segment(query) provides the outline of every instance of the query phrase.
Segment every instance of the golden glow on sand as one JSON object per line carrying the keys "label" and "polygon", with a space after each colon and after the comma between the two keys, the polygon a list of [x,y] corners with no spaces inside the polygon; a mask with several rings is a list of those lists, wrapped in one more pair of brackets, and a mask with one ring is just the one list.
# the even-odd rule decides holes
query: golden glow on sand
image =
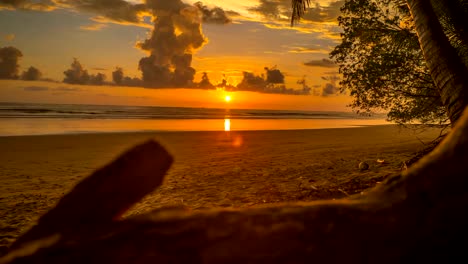
{"label": "golden glow on sand", "polygon": [[230,102],[232,98],[231,97],[230,95],[226,95],[224,99],[225,99],[226,102]]}

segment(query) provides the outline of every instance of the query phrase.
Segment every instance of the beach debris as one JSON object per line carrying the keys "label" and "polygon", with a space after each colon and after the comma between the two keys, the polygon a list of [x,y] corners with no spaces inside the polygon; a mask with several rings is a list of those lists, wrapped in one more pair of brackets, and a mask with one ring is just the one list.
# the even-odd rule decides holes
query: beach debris
{"label": "beach debris", "polygon": [[408,167],[406,162],[404,160],[402,163],[401,170],[405,171],[408,170]]}
{"label": "beach debris", "polygon": [[241,171],[242,170],[241,167],[237,166],[235,166],[232,171],[234,173],[239,174]]}
{"label": "beach debris", "polygon": [[369,168],[369,164],[365,162],[360,162],[358,166],[360,171],[368,170]]}
{"label": "beach debris", "polygon": [[380,165],[389,164],[383,159],[377,159],[376,162]]}
{"label": "beach debris", "polygon": [[347,192],[340,188],[338,188],[338,192],[339,191],[346,195],[346,196],[350,196]]}

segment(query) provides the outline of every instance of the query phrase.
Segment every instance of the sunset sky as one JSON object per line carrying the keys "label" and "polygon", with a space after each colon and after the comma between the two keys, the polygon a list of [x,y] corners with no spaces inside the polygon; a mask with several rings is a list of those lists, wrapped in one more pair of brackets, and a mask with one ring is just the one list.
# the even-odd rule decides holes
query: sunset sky
{"label": "sunset sky", "polygon": [[[201,35],[201,42],[191,42],[190,51],[193,55],[191,66],[196,70],[195,81],[200,81],[202,72],[207,72],[212,83],[218,84],[225,75],[230,84],[236,85],[241,81],[243,70],[259,74],[264,73],[264,67],[277,67],[285,76],[285,87],[300,89],[297,81],[305,76],[308,85],[313,88],[313,95],[306,96],[266,95],[256,95],[257,105],[253,105],[252,96],[238,94],[236,99],[244,98],[244,104],[236,100],[235,94],[231,104],[246,108],[295,108],[317,110],[321,109],[342,111],[350,100],[347,95],[336,95],[336,82],[330,82],[328,77],[337,75],[337,67],[327,60],[328,54],[340,40],[336,19],[343,1],[315,0],[300,24],[292,28],[289,21],[290,0],[227,0],[223,1],[205,0],[201,5],[205,11],[212,11],[217,8],[218,13],[208,13],[202,16],[202,8],[194,19],[200,19]],[[0,0],[0,47],[12,46],[17,48],[24,54],[20,61],[20,72],[32,65],[41,70],[45,78],[62,81],[64,77],[63,72],[69,68],[73,58],[77,58],[90,74],[105,73],[108,81],[112,81],[112,72],[117,66],[122,67],[126,76],[141,78],[142,74],[138,67],[141,58],[160,52],[154,40],[149,40],[154,29],[153,18],[170,10],[173,1],[152,0],[148,1],[99,0],[24,0],[10,1]],[[42,82],[33,87],[45,87],[41,93],[49,96],[35,96],[49,102],[61,101],[46,98],[61,98],[69,104],[70,99],[66,96],[53,97],[52,91],[61,87],[84,91],[97,89],[101,95],[122,96],[120,92],[111,91],[116,87],[77,88],[61,84],[46,84]],[[18,81],[2,81],[5,88],[0,93],[2,101],[34,101],[37,99],[25,100],[23,95],[31,85]],[[148,98],[158,96],[154,89],[127,88],[128,94],[138,94],[140,98],[124,103],[147,104],[162,104],[158,101],[141,102],[141,93]],[[182,10],[192,17],[194,0],[183,0],[188,8]],[[200,91],[199,95],[181,100],[189,101],[204,97],[209,91]],[[89,95],[82,103],[92,103],[99,100],[94,96]],[[175,98],[180,91],[172,89],[168,93]],[[201,99],[189,106],[204,106]],[[270,100],[271,105],[261,100]],[[214,97],[223,98],[222,93]],[[108,103],[117,103],[111,99]],[[211,103],[207,107],[217,106]]]}

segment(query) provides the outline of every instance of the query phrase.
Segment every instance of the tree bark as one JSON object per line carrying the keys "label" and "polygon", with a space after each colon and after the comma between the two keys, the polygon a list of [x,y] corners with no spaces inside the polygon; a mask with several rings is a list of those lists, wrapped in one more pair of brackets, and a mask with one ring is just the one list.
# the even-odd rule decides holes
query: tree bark
{"label": "tree bark", "polygon": [[62,198],[55,207],[41,217],[37,225],[23,235],[12,245],[12,249],[21,247],[24,243],[58,233],[64,234],[71,233],[79,233],[92,227],[109,223],[117,219],[133,205],[161,184],[166,173],[173,161],[172,156],[159,144],[153,141],[149,141],[133,148],[108,165],[98,170],[75,186],[72,190]]}
{"label": "tree bark", "polygon": [[[468,168],[468,108],[451,133],[433,152],[414,165],[405,173],[392,177],[368,193],[342,200],[276,205],[268,207],[239,210],[213,210],[193,212],[180,209],[161,209],[148,214],[122,220],[110,220],[105,223],[92,224],[75,232],[64,232],[60,229],[53,230],[48,227],[42,237],[31,240],[23,239],[22,245],[3,258],[0,263],[312,263],[412,263],[427,262],[431,263],[464,262],[468,260],[465,251],[468,244]],[[125,188],[109,179],[110,188]]]}
{"label": "tree bark", "polygon": [[466,106],[468,106],[468,71],[465,65],[457,54],[455,50],[450,44],[444,33],[431,4],[429,0],[407,0],[417,31],[421,48],[425,58],[427,66],[438,89],[443,103],[447,109],[448,115],[453,125],[458,119]]}

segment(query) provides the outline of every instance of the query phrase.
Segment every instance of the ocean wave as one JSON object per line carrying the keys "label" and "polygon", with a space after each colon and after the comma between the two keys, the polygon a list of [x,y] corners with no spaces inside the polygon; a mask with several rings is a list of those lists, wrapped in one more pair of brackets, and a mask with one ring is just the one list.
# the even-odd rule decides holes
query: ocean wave
{"label": "ocean wave", "polygon": [[86,105],[47,104],[0,103],[0,118],[67,118],[90,119],[222,119],[226,118],[237,119],[357,119],[384,118],[383,114],[378,114],[371,117],[360,116],[354,113],[342,112],[312,111],[276,110],[229,109],[199,108],[174,107],[126,106]]}

